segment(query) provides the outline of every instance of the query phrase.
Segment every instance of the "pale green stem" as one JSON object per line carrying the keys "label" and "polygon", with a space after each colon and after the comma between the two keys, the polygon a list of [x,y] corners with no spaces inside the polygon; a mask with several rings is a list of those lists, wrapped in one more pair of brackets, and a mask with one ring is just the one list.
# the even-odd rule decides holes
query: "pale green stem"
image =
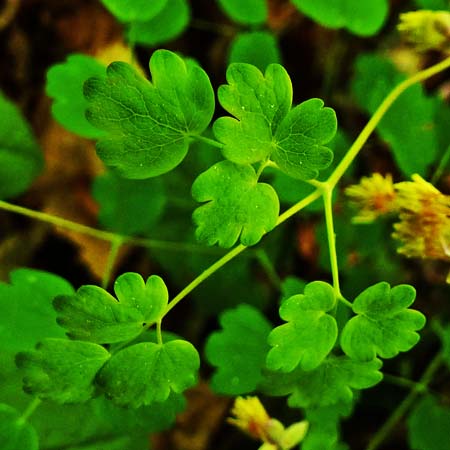
{"label": "pale green stem", "polygon": [[162,330],[162,320],[159,320],[156,324],[156,329],[157,343],[160,345],[164,344],[163,343]]}
{"label": "pale green stem", "polygon": [[414,403],[417,397],[425,391],[432,379],[435,373],[441,365],[443,359],[440,351],[432,360],[425,371],[423,375],[417,384],[394,411],[383,425],[373,437],[366,448],[366,450],[376,450],[388,436],[396,425],[408,410]]}
{"label": "pale green stem", "polygon": [[431,184],[436,184],[442,175],[450,160],[450,144],[441,159],[439,164],[434,173],[431,179]]}
{"label": "pale green stem", "polygon": [[406,378],[394,375],[386,374],[384,372],[383,377],[383,381],[400,386],[410,389],[416,389],[420,391],[427,391],[428,389],[427,387],[419,383]]}
{"label": "pale green stem", "polygon": [[19,421],[23,422],[26,422],[42,402],[38,397],[35,397],[28,405],[27,407],[20,417]]}
{"label": "pale green stem", "polygon": [[191,137],[198,140],[220,149],[221,149],[225,146],[223,144],[216,140],[199,135],[192,135]]}
{"label": "pale green stem", "polygon": [[109,250],[108,258],[104,274],[102,280],[102,286],[105,290],[107,288],[111,280],[113,273],[115,262],[119,251],[121,247],[123,242],[121,238],[117,238],[111,242],[110,251]]}
{"label": "pale green stem", "polygon": [[363,129],[346,154],[334,171],[327,180],[327,184],[333,189],[353,161],[370,136],[394,102],[406,89],[418,82],[423,81],[444,70],[450,66],[450,56],[439,63],[417,73],[405,80],[393,89],[387,97],[383,101],[369,121]]}

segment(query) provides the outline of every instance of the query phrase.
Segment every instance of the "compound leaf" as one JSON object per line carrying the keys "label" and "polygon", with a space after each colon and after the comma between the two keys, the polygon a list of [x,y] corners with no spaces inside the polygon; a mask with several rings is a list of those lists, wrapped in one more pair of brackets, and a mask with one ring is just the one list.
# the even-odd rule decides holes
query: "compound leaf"
{"label": "compound leaf", "polygon": [[400,285],[391,289],[389,284],[385,282],[380,282],[368,288],[357,297],[353,304],[353,310],[357,315],[349,320],[342,331],[341,340],[341,346],[344,352],[351,358],[363,361],[370,361],[377,355],[383,358],[392,358],[400,352],[408,351],[419,341],[420,337],[416,331],[421,329],[425,324],[425,318],[423,314],[415,310],[407,309],[415,300],[415,291],[413,287],[408,285]]}
{"label": "compound leaf", "polygon": [[384,23],[388,13],[388,0],[366,0],[362,2],[358,0],[334,0],[331,2],[328,0],[291,0],[300,11],[317,22],[326,27],[333,28],[345,28],[356,35],[369,36],[376,34]]}
{"label": "compound leaf", "polygon": [[38,450],[39,447],[37,434],[35,430],[29,423],[22,419],[21,414],[15,409],[5,404],[0,404],[0,448],[3,450]]}
{"label": "compound leaf", "polygon": [[167,400],[171,392],[179,393],[196,384],[197,374],[200,362],[197,351],[189,342],[181,340],[174,340],[163,344],[157,344],[149,342],[140,343],[126,348],[120,351],[111,358],[101,371],[98,378],[100,385],[104,388],[106,395],[119,405],[137,407]]}
{"label": "compound leaf", "polygon": [[414,408],[407,420],[408,432],[408,439],[411,450],[447,450],[449,441],[450,419],[450,408],[439,405],[436,399],[432,396],[428,395],[421,400]]}
{"label": "compound leaf", "polygon": [[128,32],[128,38],[131,42],[151,46],[155,46],[176,38],[186,29],[190,19],[190,10],[187,0],[167,0],[163,9],[156,15],[149,20],[143,21],[140,19],[131,23]]}
{"label": "compound leaf", "polygon": [[192,187],[192,193],[195,200],[208,203],[197,208],[192,215],[197,226],[196,235],[200,241],[205,241],[209,246],[218,243],[221,247],[230,248],[240,238],[242,244],[247,246],[256,244],[266,232],[272,230],[275,226],[279,211],[279,201],[274,189],[268,184],[258,182],[256,174],[252,166],[248,165],[238,165],[228,161],[223,161],[214,165],[209,169],[198,176]]}
{"label": "compound leaf", "polygon": [[42,153],[38,145],[28,124],[17,107],[11,102],[0,92],[0,116],[2,119],[0,125],[0,199],[2,199],[14,197],[26,191],[41,171],[43,167],[43,158]]}
{"label": "compound leaf", "polygon": [[96,138],[102,136],[104,132],[95,127],[86,119],[85,114],[88,104],[83,94],[83,84],[88,78],[96,76],[104,76],[106,72],[106,67],[93,57],[81,54],[71,54],[64,63],[57,64],[52,66],[47,73],[46,94],[53,99],[52,108],[52,115],[58,122],[68,130],[83,137],[92,138]]}
{"label": "compound leaf", "polygon": [[268,14],[268,7],[267,0],[218,0],[219,4],[227,15],[233,20],[239,23],[249,25],[255,25],[262,24],[266,21]]}
{"label": "compound leaf", "polygon": [[168,0],[101,0],[104,6],[119,20],[126,22],[130,22],[136,20],[148,20],[160,12],[165,6]]}
{"label": "compound leaf", "polygon": [[100,344],[115,343],[135,338],[144,331],[145,327],[159,319],[168,301],[168,293],[164,283],[160,277],[153,275],[145,283],[140,275],[133,273],[125,273],[116,280],[115,289],[118,300],[98,286],[86,285],[79,288],[74,296],[58,296],[54,301],[54,306],[58,314],[58,323],[68,330],[68,337],[75,339],[86,340]]}
{"label": "compound leaf", "polygon": [[100,206],[98,220],[106,229],[120,234],[131,235],[149,232],[162,216],[167,200],[163,183],[160,177],[146,180],[131,180],[120,177],[113,173],[109,172],[95,178],[92,191],[94,197]]}
{"label": "compound leaf", "polygon": [[306,285],[304,294],[294,295],[283,302],[280,308],[280,317],[289,323],[280,326],[272,330],[268,338],[268,342],[272,347],[267,356],[267,367],[272,370],[279,370],[285,372],[293,371],[297,366],[306,371],[315,369],[322,363],[332,349],[337,339],[338,329],[336,321],[332,315],[326,313],[335,307],[335,297],[333,289],[327,282],[316,281]]}
{"label": "compound leaf", "polygon": [[111,355],[101,346],[89,342],[79,341],[73,341],[65,339],[50,338],[40,342],[34,351],[17,353],[16,362],[18,367],[24,370],[24,391],[36,395],[43,399],[47,399],[62,403],[84,402],[91,398],[95,391],[94,379],[97,373]]}
{"label": "compound leaf", "polygon": [[319,169],[324,169],[329,166],[333,158],[333,152],[325,146],[335,135],[337,128],[336,116],[334,110],[328,107],[323,107],[324,103],[319,99],[315,98],[306,101],[293,108],[281,123],[276,132],[275,137],[277,144],[271,157],[283,171],[294,178],[303,179],[312,179],[317,177]]}
{"label": "compound leaf", "polygon": [[261,370],[264,366],[265,357],[269,348],[266,342],[269,333],[271,329],[271,325],[260,311],[250,305],[241,305],[234,309],[225,311],[220,317],[220,322],[222,330],[211,334],[207,341],[205,350],[208,361],[217,368],[211,380],[211,387],[218,393],[229,395],[237,395],[252,392],[263,378]]}
{"label": "compound leaf", "polygon": [[207,74],[195,63],[189,60],[184,60],[176,54],[166,50],[156,50],[150,60],[151,82],[145,79],[129,64],[122,62],[115,62],[108,67],[106,77],[90,78],[84,85],[85,96],[90,104],[86,113],[88,120],[96,127],[108,133],[97,142],[97,153],[106,165],[113,167],[123,176],[127,178],[141,179],[156,176],[171,170],[183,160],[188,150],[191,137],[204,131],[210,122],[214,111],[214,94]]}

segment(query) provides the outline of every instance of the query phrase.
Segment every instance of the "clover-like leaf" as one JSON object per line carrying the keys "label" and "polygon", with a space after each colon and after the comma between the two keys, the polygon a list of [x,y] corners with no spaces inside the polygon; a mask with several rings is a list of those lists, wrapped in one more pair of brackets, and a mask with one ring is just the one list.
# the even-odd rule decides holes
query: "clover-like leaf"
{"label": "clover-like leaf", "polygon": [[6,404],[0,404],[0,448],[3,450],[38,450],[39,448],[38,436],[35,429],[27,422],[17,410]]}
{"label": "clover-like leaf", "polygon": [[297,366],[306,371],[312,370],[319,366],[331,351],[336,341],[338,333],[337,323],[333,316],[326,313],[335,307],[335,297],[333,289],[327,282],[315,281],[305,286],[304,294],[295,295],[284,301],[280,308],[280,317],[289,323],[280,326],[272,330],[268,338],[268,342],[272,347],[267,356],[267,367],[272,370],[279,370],[285,372],[293,371]]}
{"label": "clover-like leaf", "polygon": [[324,145],[330,141],[336,132],[337,124],[335,112],[331,108],[325,107],[321,99],[311,99],[302,103],[291,110],[292,96],[292,88],[290,79],[284,68],[277,64],[270,64],[263,75],[256,67],[243,63],[231,64],[227,72],[228,85],[220,86],[218,93],[219,101],[224,108],[236,118],[222,117],[215,121],[213,130],[218,140],[224,144],[222,151],[225,157],[231,161],[240,164],[252,164],[270,157],[282,171],[295,178],[302,179],[316,178],[319,169],[324,169],[332,162],[333,152]]}
{"label": "clover-like leaf", "polygon": [[166,50],[156,50],[150,60],[151,82],[145,79],[129,64],[122,62],[115,62],[108,67],[106,77],[91,78],[84,84],[84,93],[90,105],[85,115],[94,126],[106,132],[106,136],[99,139],[97,146],[98,155],[106,165],[114,167],[124,177],[138,179],[148,178],[170,171],[182,161],[187,153],[191,137],[204,131],[210,122],[214,111],[214,94],[207,74],[193,61],[183,59],[174,53]]}
{"label": "clover-like leaf", "polygon": [[207,360],[218,369],[211,379],[211,386],[216,392],[228,395],[238,395],[254,391],[262,378],[261,370],[264,365],[266,354],[269,348],[266,342],[271,326],[263,314],[254,307],[247,305],[241,305],[236,308],[225,312],[220,317],[220,323],[223,329],[210,335],[207,341],[205,351]]}
{"label": "clover-like leaf", "polygon": [[407,309],[415,300],[415,289],[408,285],[400,285],[391,289],[389,284],[385,282],[380,282],[368,288],[357,297],[353,304],[353,310],[357,315],[349,320],[342,331],[341,340],[341,346],[345,353],[351,358],[363,361],[370,361],[377,355],[383,358],[392,358],[400,352],[408,351],[419,341],[420,337],[416,331],[421,329],[425,324],[425,316],[417,310]]}
{"label": "clover-like leaf", "polygon": [[258,182],[256,174],[252,166],[248,165],[238,165],[228,161],[223,161],[214,165],[209,169],[198,176],[192,187],[192,193],[195,200],[208,203],[197,208],[192,215],[197,226],[196,235],[198,239],[210,245],[217,243],[222,247],[229,248],[240,238],[242,244],[247,246],[257,244],[264,234],[275,227],[279,211],[279,201],[276,193],[270,185]]}
{"label": "clover-like leaf", "polygon": [[143,21],[148,20],[160,12],[165,6],[168,0],[150,0],[152,1],[144,0],[101,0],[105,7],[121,21],[130,22],[136,20],[141,20]]}
{"label": "clover-like leaf", "polygon": [[104,132],[95,127],[86,120],[85,113],[88,103],[83,94],[83,84],[88,78],[96,76],[103,76],[106,72],[106,66],[93,57],[81,54],[73,54],[68,56],[67,61],[52,66],[47,73],[46,94],[53,99],[52,108],[52,114],[55,119],[68,130],[81,136],[89,138],[97,138],[104,134]]}
{"label": "clover-like leaf", "polygon": [[290,407],[314,408],[334,405],[340,402],[350,403],[353,398],[353,389],[363,389],[371,387],[381,381],[383,375],[379,370],[383,363],[378,359],[366,362],[352,360],[346,356],[337,356],[330,355],[319,367],[310,371],[304,371],[299,368],[286,374],[278,372],[269,373],[260,387],[263,392],[269,395],[283,396],[289,394],[288,403]]}
{"label": "clover-like leaf", "polygon": [[258,25],[262,24],[266,21],[268,14],[268,6],[266,0],[218,0],[219,4],[226,14],[233,20],[239,23],[247,25]]}
{"label": "clover-like leaf", "polygon": [[165,401],[172,392],[179,393],[196,384],[199,363],[199,356],[195,348],[189,342],[181,340],[174,340],[163,344],[157,344],[149,342],[140,343],[126,348],[114,355],[102,369],[99,374],[98,381],[105,391],[106,395],[119,405],[137,407]]}
{"label": "clover-like leaf", "polygon": [[99,345],[88,342],[54,338],[49,338],[38,343],[34,351],[18,353],[16,360],[18,367],[24,370],[24,391],[36,395],[43,399],[47,399],[62,403],[84,402],[92,397],[95,391],[94,379],[100,369],[110,357],[109,352]]}
{"label": "clover-like leaf", "polygon": [[135,338],[144,331],[145,327],[155,322],[161,317],[168,300],[168,292],[163,280],[157,276],[150,276],[145,284],[141,276],[135,273],[125,273],[117,279],[114,287],[118,300],[102,288],[95,286],[88,285],[80,287],[74,296],[58,296],[54,301],[54,306],[58,314],[58,323],[68,330],[68,337],[75,339],[86,340],[100,344],[115,343]]}

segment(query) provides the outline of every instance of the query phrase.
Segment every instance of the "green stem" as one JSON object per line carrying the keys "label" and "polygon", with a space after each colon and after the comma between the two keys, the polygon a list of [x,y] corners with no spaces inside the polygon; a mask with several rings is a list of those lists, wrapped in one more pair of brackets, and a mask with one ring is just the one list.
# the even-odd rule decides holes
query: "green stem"
{"label": "green stem", "polygon": [[162,320],[159,320],[156,324],[156,329],[157,343],[160,345],[164,344],[163,343],[162,332]]}
{"label": "green stem", "polygon": [[394,375],[386,374],[384,372],[383,377],[383,381],[410,389],[416,389],[419,391],[427,391],[428,389],[427,387],[419,383],[406,378]]}
{"label": "green stem", "polygon": [[256,257],[262,268],[263,268],[272,284],[276,289],[281,290],[282,281],[277,272],[272,262],[268,256],[266,251],[263,249],[257,249],[255,252]]}
{"label": "green stem", "polygon": [[28,405],[25,410],[22,414],[19,420],[22,422],[26,422],[42,402],[38,397],[35,397]]}
{"label": "green stem", "polygon": [[450,160],[450,144],[441,159],[439,164],[434,173],[431,179],[431,184],[435,185],[442,175],[446,167]]}
{"label": "green stem", "polygon": [[221,149],[225,146],[223,144],[216,140],[199,135],[192,135],[191,137],[198,140],[220,149]]}
{"label": "green stem", "polygon": [[120,237],[112,241],[109,253],[105,271],[103,275],[102,282],[102,286],[105,290],[107,288],[111,280],[114,268],[114,265],[119,251],[121,247],[123,242]]}
{"label": "green stem", "polygon": [[417,73],[397,85],[383,101],[369,121],[363,129],[346,154],[334,171],[327,180],[327,184],[333,189],[336,185],[353,161],[370,136],[394,102],[405,90],[416,83],[423,81],[438,73],[443,71],[450,66],[450,56],[439,63]]}
{"label": "green stem", "polygon": [[416,385],[395,410],[384,424],[373,437],[366,448],[366,450],[377,450],[381,444],[388,436],[396,425],[408,410],[414,403],[417,397],[425,391],[432,379],[435,373],[439,368],[442,363],[443,357],[440,351],[432,360],[419,381]]}

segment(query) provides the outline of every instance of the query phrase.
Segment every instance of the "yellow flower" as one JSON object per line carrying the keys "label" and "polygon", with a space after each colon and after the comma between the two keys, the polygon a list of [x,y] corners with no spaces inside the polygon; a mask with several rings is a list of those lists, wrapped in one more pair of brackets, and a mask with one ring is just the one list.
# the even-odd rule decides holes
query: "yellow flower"
{"label": "yellow flower", "polygon": [[262,441],[262,445],[259,450],[289,450],[298,445],[305,436],[308,428],[308,422],[304,421],[296,423],[287,428],[280,422],[276,419],[270,417],[257,397],[237,397],[231,411],[234,417],[228,419],[228,422],[236,426],[255,439]]}
{"label": "yellow flower", "polygon": [[399,213],[400,222],[394,224],[394,230],[393,237],[401,241],[402,245],[397,251],[408,257],[414,257],[436,259],[450,261],[450,196],[444,195],[431,184],[422,179],[418,174],[412,176],[413,181],[397,183],[395,187],[397,193],[396,202]]}
{"label": "yellow flower", "polygon": [[400,21],[398,29],[406,41],[410,43],[415,47],[417,51],[438,50],[445,50],[450,48],[450,13],[445,11],[438,11],[421,10],[405,13],[400,15]]}
{"label": "yellow flower", "polygon": [[388,173],[384,178],[380,173],[375,173],[370,177],[363,177],[359,184],[350,186],[346,188],[345,193],[350,199],[351,204],[359,210],[357,215],[351,220],[355,223],[370,223],[380,216],[395,211],[395,195],[394,186],[392,182],[392,176]]}

